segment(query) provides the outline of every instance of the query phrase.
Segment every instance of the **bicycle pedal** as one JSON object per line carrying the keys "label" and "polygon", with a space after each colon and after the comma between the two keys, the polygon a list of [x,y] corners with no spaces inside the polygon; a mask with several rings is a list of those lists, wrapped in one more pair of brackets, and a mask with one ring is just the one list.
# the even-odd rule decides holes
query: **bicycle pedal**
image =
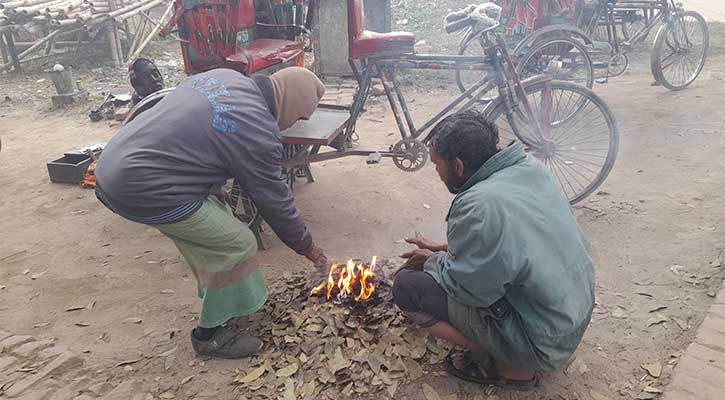
{"label": "bicycle pedal", "polygon": [[376,152],[368,155],[366,163],[369,165],[381,163],[380,162],[382,159],[382,154],[378,152]]}

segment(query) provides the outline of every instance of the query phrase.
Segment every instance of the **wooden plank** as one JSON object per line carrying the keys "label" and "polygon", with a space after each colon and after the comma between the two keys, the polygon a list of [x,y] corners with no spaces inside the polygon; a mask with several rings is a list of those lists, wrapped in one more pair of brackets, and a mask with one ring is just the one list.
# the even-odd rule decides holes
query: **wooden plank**
{"label": "wooden plank", "polygon": [[350,116],[349,112],[323,109],[318,109],[307,122],[303,120],[297,122],[290,128],[283,132],[283,144],[289,144],[316,145],[329,145],[344,129],[346,123]]}

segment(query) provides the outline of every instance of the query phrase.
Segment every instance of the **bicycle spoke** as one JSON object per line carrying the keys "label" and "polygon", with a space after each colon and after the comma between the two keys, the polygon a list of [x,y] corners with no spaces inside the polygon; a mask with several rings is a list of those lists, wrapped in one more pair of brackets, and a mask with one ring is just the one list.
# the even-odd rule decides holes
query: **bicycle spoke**
{"label": "bicycle spoke", "polygon": [[[558,140],[556,142],[558,146],[567,147],[578,144],[585,143],[589,143],[588,139],[592,139],[596,137],[600,136],[608,138],[608,132],[603,130],[590,133],[585,136],[578,137],[576,136],[569,136],[567,133],[567,136],[570,140],[562,142]],[[602,121],[600,124],[591,128],[593,129],[596,127],[605,126],[605,124],[608,128],[608,124],[606,121]],[[573,132],[576,130],[570,130]]]}
{"label": "bicycle spoke", "polygon": [[566,161],[580,163],[579,166],[593,173],[599,173],[595,171],[588,169],[589,168],[584,165],[590,165],[597,168],[601,168],[602,164],[594,163],[590,161],[579,159],[578,158],[569,156]]}
{"label": "bicycle spoke", "polygon": [[589,173],[596,177],[599,173],[602,167],[601,165],[596,166],[596,170],[594,170],[590,168],[583,164],[576,162],[572,162],[571,160],[567,160],[561,159],[561,162],[565,164],[565,166],[567,162],[573,165],[576,165],[577,168],[584,170]]}
{"label": "bicycle spoke", "polygon": [[[566,176],[561,170],[558,165],[558,164],[555,159],[552,164],[557,168],[564,178],[564,179],[569,187],[571,188],[572,194],[576,194],[577,192]],[[567,197],[569,197],[568,194]]]}
{"label": "bicycle spoke", "polygon": [[[581,152],[583,151],[574,151],[560,150],[557,152],[567,154],[576,154],[593,157],[604,159],[607,159],[606,155],[604,156],[596,154]],[[603,149],[603,151],[608,151],[608,149]]]}
{"label": "bicycle spoke", "polygon": [[567,198],[569,198],[569,195],[566,193],[566,189],[563,182],[559,176],[559,175],[554,167],[553,163],[550,163],[549,168],[552,172],[556,178],[559,183],[560,188],[563,190]]}
{"label": "bicycle spoke", "polygon": [[[567,125],[569,126],[560,128],[562,130],[561,134],[553,140],[558,141],[568,136],[572,132],[576,130],[582,129],[587,127],[590,122],[595,119],[590,120],[585,126],[580,125],[581,120],[583,120],[592,114],[594,112],[599,110],[595,107],[593,107],[583,115],[577,115],[577,122],[573,123]],[[588,103],[582,110],[578,111],[578,113],[582,112],[585,108],[589,108],[590,104]]]}
{"label": "bicycle spoke", "polygon": [[[582,186],[587,186],[593,179],[583,174],[582,172],[575,168],[566,168],[577,174],[584,179],[587,183],[587,185],[583,185],[579,184]],[[561,162],[566,166],[566,162],[562,159],[555,157],[555,159],[560,161]],[[574,174],[572,174],[573,179],[578,183],[580,183],[579,182],[578,178],[577,180]],[[598,173],[597,172],[593,172],[594,177],[595,179]]]}

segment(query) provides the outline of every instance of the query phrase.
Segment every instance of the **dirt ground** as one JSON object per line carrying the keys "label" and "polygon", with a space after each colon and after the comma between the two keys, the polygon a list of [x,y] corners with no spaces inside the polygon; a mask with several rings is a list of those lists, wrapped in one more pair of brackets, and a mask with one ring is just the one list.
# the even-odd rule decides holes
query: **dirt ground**
{"label": "dirt ground", "polygon": [[[592,244],[598,279],[596,314],[572,365],[567,370],[545,377],[542,387],[531,393],[493,392],[447,377],[440,365],[430,366],[425,377],[402,388],[395,398],[422,399],[421,382],[429,383],[442,395],[454,394],[461,399],[636,399],[647,384],[665,389],[680,352],[689,344],[724,276],[718,262],[725,248],[723,183],[725,171],[722,101],[725,96],[725,53],[720,45],[725,38],[723,29],[713,29],[713,49],[703,74],[690,89],[676,93],[652,86],[645,60],[637,60],[627,74],[595,89],[605,98],[618,118],[621,136],[619,160],[600,192],[574,209]],[[170,389],[180,398],[197,398],[207,394],[219,399],[242,398],[229,386],[238,371],[249,367],[248,361],[197,360],[187,339],[198,311],[194,279],[171,243],[155,230],[124,220],[105,209],[89,190],[49,182],[44,163],[72,148],[108,140],[120,127],[113,122],[90,123],[84,115],[92,103],[64,111],[48,111],[48,82],[34,76],[0,77],[0,134],[2,141],[0,165],[0,329],[50,339],[82,354],[91,370],[111,375],[113,384],[131,378],[142,380],[145,390],[157,394]],[[445,235],[444,218],[451,199],[430,165],[415,174],[398,171],[390,162],[368,167],[363,159],[349,158],[314,165],[317,183],[296,186],[296,199],[314,236],[332,258],[395,256],[407,248],[402,239],[416,230],[441,241]],[[378,101],[370,106],[358,128],[364,144],[394,143],[394,124],[385,106]],[[269,235],[273,247],[261,254],[268,282],[286,271],[309,270],[309,264]],[[409,88],[413,115],[422,120],[438,109],[449,92],[430,81],[431,90]],[[131,368],[114,367],[122,361],[161,353],[178,346],[174,363],[167,371],[161,358],[152,358]],[[665,366],[660,379],[650,378],[640,364],[658,362]],[[96,303],[92,309],[66,313],[68,307]],[[141,324],[123,324],[128,317],[141,318]],[[195,376],[189,384],[179,384],[187,376]],[[662,314],[667,322],[652,324]]]}

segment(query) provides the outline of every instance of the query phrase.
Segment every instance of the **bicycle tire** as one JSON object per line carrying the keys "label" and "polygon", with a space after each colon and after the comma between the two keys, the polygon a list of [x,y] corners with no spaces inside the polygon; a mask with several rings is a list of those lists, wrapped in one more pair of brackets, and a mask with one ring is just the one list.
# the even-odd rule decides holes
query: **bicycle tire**
{"label": "bicycle tire", "polygon": [[[522,142],[530,153],[541,160],[548,169],[554,180],[558,182],[563,191],[572,205],[576,204],[597,190],[609,175],[615,164],[619,147],[619,132],[616,119],[605,101],[588,88],[565,81],[551,81],[552,92],[557,91],[574,93],[581,96],[581,100],[575,100],[574,104],[581,101],[589,102],[583,106],[578,105],[576,113],[581,113],[583,119],[593,111],[584,114],[590,103],[600,112],[607,126],[607,143],[606,156],[601,166],[596,170],[590,170],[582,165],[591,162],[567,156],[570,160],[563,160],[564,164],[575,161],[594,175],[581,190],[568,190],[558,173],[553,169],[560,164],[552,164],[540,156],[535,141],[532,136],[525,133],[525,129],[518,122],[514,122],[506,115],[504,102],[499,97],[486,109],[488,119],[497,124],[501,138],[506,138],[504,122],[513,131],[514,137]],[[543,91],[547,82],[537,78],[524,82],[524,89],[528,96]],[[583,128],[576,129],[576,133],[583,132],[584,143],[595,143],[604,139],[593,140],[592,130]],[[559,124],[563,130],[568,128],[563,125],[575,120],[575,115],[569,115],[564,121],[552,122],[552,128]],[[569,142],[561,144],[564,146],[562,153],[572,153],[575,149],[573,144]],[[559,135],[558,139],[569,140],[569,132],[574,128],[569,128],[564,134]],[[583,173],[574,171],[586,179]],[[522,107],[517,107],[520,116]],[[558,98],[563,100],[563,95]],[[508,144],[501,141],[502,145]]]}
{"label": "bicycle tire", "polygon": [[[644,10],[640,10],[636,10],[634,14],[638,17],[636,22],[628,21],[621,21],[622,35],[625,40],[629,41],[638,33],[643,30],[647,23],[646,15]],[[649,31],[645,31],[641,41],[645,42],[650,33]],[[640,11],[643,13],[641,15]]]}
{"label": "bicycle tire", "polygon": [[[481,79],[483,71],[474,71],[455,69],[454,74],[456,84],[462,94],[469,88],[471,84]],[[484,51],[477,39],[468,40],[464,37],[459,48],[458,55],[466,55],[466,51],[468,51],[471,45],[478,46],[477,53],[472,55],[479,55],[483,57]],[[484,104],[488,101],[492,100],[496,93],[496,88],[494,88],[487,92],[490,96],[490,97],[479,96],[479,98]],[[471,74],[471,76],[476,76],[472,83],[468,83],[464,82],[463,74]]]}
{"label": "bicycle tire", "polygon": [[225,189],[227,193],[227,204],[231,207],[233,215],[239,220],[247,225],[253,232],[261,226],[263,219],[252,199],[242,188],[235,178],[233,179],[231,185],[227,185]]}
{"label": "bicycle tire", "polygon": [[[667,48],[674,52],[672,55],[680,50],[673,47],[677,40],[671,40],[669,35],[674,35],[673,30],[676,24],[680,24],[680,19],[676,19],[662,26],[659,30],[656,37],[654,48],[651,55],[651,71],[656,81],[661,84],[669,90],[678,91],[684,89],[692,84],[697,78],[703,69],[708,56],[709,42],[709,28],[704,18],[699,13],[692,11],[684,11],[681,16],[682,20],[688,17],[693,18],[696,22],[702,33],[702,53],[692,73],[683,82],[674,82],[673,78],[668,78],[665,73],[665,68],[663,65],[663,55]],[[688,40],[692,36],[688,35]]]}
{"label": "bicycle tire", "polygon": [[[594,70],[594,66],[585,46],[576,40],[564,37],[557,38],[545,38],[535,42],[519,61],[516,66],[516,71],[522,79],[541,74],[545,71],[540,70],[539,66],[531,63],[538,52],[543,52],[544,48],[548,46],[570,46],[576,49],[583,59],[582,62],[586,70],[586,77],[580,81],[565,79],[559,79],[560,75],[555,75],[554,79],[560,80],[564,80],[572,82],[577,82],[591,89],[595,83]],[[526,70],[530,65],[533,69],[532,74],[526,74]]]}

